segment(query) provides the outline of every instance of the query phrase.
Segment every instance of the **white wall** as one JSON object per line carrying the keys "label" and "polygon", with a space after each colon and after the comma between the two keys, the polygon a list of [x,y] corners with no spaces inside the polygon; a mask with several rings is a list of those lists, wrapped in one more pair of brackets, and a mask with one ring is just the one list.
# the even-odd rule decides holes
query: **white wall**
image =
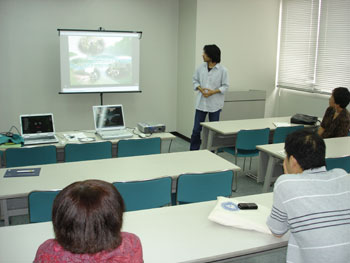
{"label": "white wall", "polygon": [[[228,68],[230,80],[230,90],[235,91],[240,90],[259,89],[267,91],[267,115],[270,114],[272,102],[270,98],[274,87],[276,62],[279,9],[279,0],[203,0],[197,0],[196,25],[195,39],[191,38],[187,38],[188,42],[195,41],[195,66],[197,67],[202,61],[202,54],[203,46],[207,44],[217,44],[220,48],[222,52],[222,64]],[[190,136],[193,123],[194,103],[194,93],[191,88],[182,89],[185,84],[181,83],[186,79],[188,87],[190,87],[189,73],[187,73],[186,78],[181,78],[179,73],[179,90],[184,89],[179,93],[178,100],[178,107],[182,107],[180,112],[178,108],[178,130],[186,136]],[[179,72],[184,64],[188,63],[192,66],[189,60],[192,56],[186,58],[183,63],[179,59]],[[181,15],[183,11],[180,7],[180,23],[183,17]],[[181,37],[182,28],[180,25],[179,30],[179,36]],[[189,43],[188,49],[192,50],[192,45]],[[179,57],[183,49],[179,48]],[[191,69],[186,66],[186,71]],[[192,28],[193,21],[189,26]]]}
{"label": "white wall", "polygon": [[93,128],[92,106],[99,104],[99,94],[69,95],[59,95],[60,85],[59,56],[59,38],[57,32],[58,28],[96,29],[101,26],[108,30],[138,30],[143,31],[141,46],[140,84],[143,92],[139,94],[104,94],[104,104],[114,104],[119,103],[124,105],[126,118],[128,126],[135,126],[138,121],[152,120],[162,122],[167,125],[167,129],[171,131],[176,129],[177,61],[178,1],[169,0],[30,0],[0,0],[0,131],[5,131],[12,125],[19,127],[19,115],[25,113],[37,113],[50,112],[54,114],[57,130],[62,131]]}
{"label": "white wall", "polygon": [[222,64],[228,68],[230,80],[230,90],[241,90],[258,89],[267,90],[274,86],[275,76],[277,45],[279,6],[279,0],[219,0],[215,1],[209,0],[198,0],[197,15],[196,59],[196,65],[202,64],[202,52],[204,44],[210,44],[215,43],[220,47],[222,54]]}
{"label": "white wall", "polygon": [[304,92],[282,89],[280,89],[276,98],[276,103],[278,103],[278,116],[291,116],[297,113],[301,113],[320,117],[324,117],[323,116],[326,110],[329,105],[329,99],[330,95],[325,95],[308,93]]}
{"label": "white wall", "polygon": [[185,136],[190,137],[192,130],[194,119],[194,110],[195,92],[193,91],[192,80],[193,73],[195,69],[195,56],[196,52],[195,48],[196,32],[197,1],[197,0],[179,0],[179,25],[178,48],[178,86],[177,117],[177,131]]}

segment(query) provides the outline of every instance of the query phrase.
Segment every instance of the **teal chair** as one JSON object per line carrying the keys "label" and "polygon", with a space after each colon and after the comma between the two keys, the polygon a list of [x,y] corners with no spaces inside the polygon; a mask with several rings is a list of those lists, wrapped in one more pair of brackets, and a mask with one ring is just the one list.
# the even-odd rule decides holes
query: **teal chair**
{"label": "teal chair", "polygon": [[158,138],[136,139],[125,140],[121,140],[118,142],[117,151],[117,157],[123,157],[138,156],[143,155],[160,154],[161,152],[161,140],[158,136]]}
{"label": "teal chair", "polygon": [[112,143],[108,141],[104,142],[89,143],[81,144],[67,144],[65,147],[65,162],[71,162],[82,161],[102,159],[112,158]]}
{"label": "teal chair", "polygon": [[117,182],[112,184],[117,188],[123,198],[125,205],[127,211],[133,211],[145,209],[155,208],[165,206],[171,204],[171,193],[172,177],[167,177],[158,179],[142,181],[126,182]]}
{"label": "teal chair", "polygon": [[331,158],[327,158],[326,160],[326,164],[327,170],[331,170],[335,168],[340,168],[344,169],[347,173],[350,173],[350,156],[345,156],[347,157]]}
{"label": "teal chair", "polygon": [[297,125],[299,126],[281,127],[277,127],[274,132],[273,139],[273,143],[284,143],[287,136],[288,135],[296,131],[304,128],[304,126],[302,125]]}
{"label": "teal chair", "polygon": [[54,200],[60,191],[33,191],[29,194],[28,199],[28,206],[30,222],[33,223],[52,221],[52,208]]}
{"label": "teal chair", "polygon": [[57,161],[56,151],[56,147],[52,145],[48,146],[32,147],[16,148],[12,148],[6,149],[5,153],[5,157],[6,167],[17,167],[35,165],[39,165],[56,163]]}
{"label": "teal chair", "polygon": [[178,204],[192,203],[196,202],[200,202],[212,200],[216,200],[218,196],[224,196],[229,197],[232,193],[233,171],[222,171],[220,172],[197,174],[184,174],[179,176],[177,182],[177,193],[176,200]]}
{"label": "teal chair", "polygon": [[[223,148],[224,151],[229,153],[235,156],[235,162],[237,165],[237,157],[244,157],[244,165],[243,169],[245,169],[245,159],[248,157],[252,158],[253,157],[258,156],[259,152],[256,148],[257,145],[263,145],[269,143],[269,135],[270,131],[269,127],[264,129],[250,130],[240,130],[237,134],[236,142],[235,147],[227,147]],[[251,163],[250,166],[251,168]]]}
{"label": "teal chair", "polygon": [[3,159],[4,154],[3,151],[0,150],[0,169],[3,165],[3,161],[4,157]]}
{"label": "teal chair", "polygon": [[[237,134],[236,140],[235,147],[226,147],[222,149],[222,150],[231,154],[235,156],[235,164],[237,164],[237,157],[244,157],[243,170],[244,172],[245,168],[245,162],[247,157],[250,157],[250,161],[249,170],[251,167],[252,157],[259,156],[259,150],[255,149],[257,145],[263,145],[269,143],[269,137],[270,131],[269,127],[264,129],[248,130],[240,130]],[[235,176],[235,187],[234,191],[238,190],[237,189],[237,176]]]}

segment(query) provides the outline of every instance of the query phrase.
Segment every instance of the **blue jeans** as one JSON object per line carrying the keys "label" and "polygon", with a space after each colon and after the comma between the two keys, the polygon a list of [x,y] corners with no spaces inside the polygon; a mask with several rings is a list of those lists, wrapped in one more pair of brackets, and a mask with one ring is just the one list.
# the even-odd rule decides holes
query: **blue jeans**
{"label": "blue jeans", "polygon": [[[208,112],[200,111],[201,110],[196,110],[194,123],[194,127],[192,132],[191,141],[190,150],[198,150],[200,149],[201,141],[200,134],[201,136],[202,127],[200,124],[200,123],[205,121],[206,115],[207,117]],[[215,112],[209,112],[209,120],[210,122],[215,121],[219,121],[220,114],[221,110],[219,110]]]}

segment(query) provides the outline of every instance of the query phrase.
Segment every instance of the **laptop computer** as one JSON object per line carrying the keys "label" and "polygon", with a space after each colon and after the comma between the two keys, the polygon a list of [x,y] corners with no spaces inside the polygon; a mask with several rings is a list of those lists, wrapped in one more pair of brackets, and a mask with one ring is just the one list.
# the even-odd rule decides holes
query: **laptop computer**
{"label": "laptop computer", "polygon": [[134,135],[126,129],[125,124],[125,120],[122,105],[105,105],[103,106],[93,106],[93,111],[95,128],[96,132],[100,135],[102,139],[110,139],[129,138]]}
{"label": "laptop computer", "polygon": [[55,134],[54,121],[52,112],[45,114],[38,114],[24,115],[20,115],[21,133],[24,139],[24,145],[44,144],[51,143],[58,143],[58,140]]}

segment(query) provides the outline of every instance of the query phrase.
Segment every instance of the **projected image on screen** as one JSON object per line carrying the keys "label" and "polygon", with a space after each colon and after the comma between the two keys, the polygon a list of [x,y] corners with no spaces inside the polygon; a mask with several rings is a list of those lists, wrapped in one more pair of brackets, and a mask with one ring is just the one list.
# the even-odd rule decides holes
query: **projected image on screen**
{"label": "projected image on screen", "polygon": [[107,37],[73,36],[69,36],[69,54],[70,76],[70,82],[72,86],[91,84],[126,84],[132,82],[132,60],[131,39],[122,37],[116,38]]}
{"label": "projected image on screen", "polygon": [[61,68],[61,92],[65,93],[74,92],[116,92],[139,91],[139,51],[140,33],[111,32],[99,31],[95,32],[75,31],[65,31],[60,32]]}

